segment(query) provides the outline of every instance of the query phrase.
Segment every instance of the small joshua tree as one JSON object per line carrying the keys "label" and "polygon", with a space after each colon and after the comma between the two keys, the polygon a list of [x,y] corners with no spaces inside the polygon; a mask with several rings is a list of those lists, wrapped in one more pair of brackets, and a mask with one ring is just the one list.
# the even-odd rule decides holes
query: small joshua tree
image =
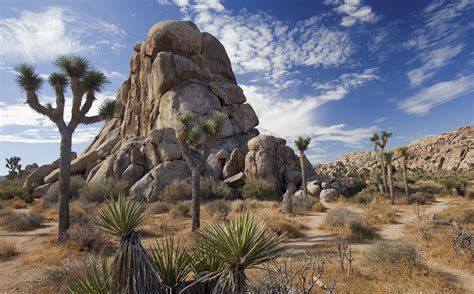
{"label": "small joshua tree", "polygon": [[391,152],[384,152],[383,155],[384,155],[384,159],[387,170],[388,176],[387,181],[389,189],[389,193],[392,206],[394,203],[393,183],[392,169],[392,165],[393,153]]}
{"label": "small joshua tree", "polygon": [[182,115],[178,118],[176,128],[177,136],[183,156],[191,171],[192,177],[192,230],[194,231],[200,227],[200,180],[201,174],[205,168],[205,164],[210,154],[211,149],[214,145],[221,131],[225,116],[222,112],[215,112],[209,117],[198,117],[190,113]]}
{"label": "small joshua tree", "polygon": [[398,150],[401,158],[402,164],[403,179],[404,181],[405,194],[407,199],[409,198],[409,193],[407,175],[407,163],[409,156],[409,152],[407,147],[399,147]]}
{"label": "small joshua tree", "polygon": [[[26,93],[26,102],[34,111],[47,117],[55,123],[61,135],[60,152],[59,195],[59,202],[58,207],[59,211],[58,240],[62,242],[68,238],[69,218],[70,178],[72,135],[79,124],[92,124],[103,120],[113,115],[115,108],[115,102],[111,100],[106,101],[101,105],[99,114],[94,116],[86,116],[96,99],[96,93],[100,92],[108,81],[104,73],[90,67],[88,60],[78,56],[61,56],[54,62],[61,72],[53,73],[48,78],[49,84],[54,88],[56,97],[56,105],[49,103],[44,105],[40,103],[37,94],[43,82],[42,78],[35,72],[35,66],[30,64],[21,64],[14,69],[18,74],[16,82]],[[70,121],[66,123],[64,118],[65,102],[64,92],[69,84],[72,94],[72,108]],[[82,100],[85,95],[85,101]]]}
{"label": "small joshua tree", "polygon": [[[382,178],[385,191],[386,192],[388,192],[387,174],[386,171],[385,163],[383,157],[383,153],[389,138],[392,136],[392,132],[382,131],[380,136],[376,133],[374,133],[372,137],[370,139],[374,144],[374,150],[376,153],[376,157],[378,158],[380,166],[382,173]],[[378,152],[376,151],[381,150]]]}
{"label": "small joshua tree", "polygon": [[21,167],[23,166],[19,163],[21,160],[21,158],[16,156],[12,156],[14,157],[6,158],[6,165],[5,165],[9,171],[8,176],[6,176],[10,179],[13,179],[17,177],[17,176],[21,176],[22,172]]}
{"label": "small joshua tree", "polygon": [[304,166],[305,151],[306,151],[311,141],[311,137],[302,138],[304,137],[298,137],[294,142],[300,153],[300,157],[299,155],[300,160],[301,174],[302,180],[302,184],[305,196],[307,196],[308,195],[307,190],[306,178]]}

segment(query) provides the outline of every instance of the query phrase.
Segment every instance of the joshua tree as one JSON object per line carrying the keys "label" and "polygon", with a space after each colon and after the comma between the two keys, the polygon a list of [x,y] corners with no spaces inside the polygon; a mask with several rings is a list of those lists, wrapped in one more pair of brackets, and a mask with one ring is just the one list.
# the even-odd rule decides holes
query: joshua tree
{"label": "joshua tree", "polygon": [[284,250],[283,241],[285,236],[278,236],[275,232],[269,231],[268,227],[263,223],[256,222],[252,216],[245,212],[240,215],[239,219],[223,223],[211,224],[203,232],[198,231],[199,237],[195,249],[201,251],[205,255],[213,257],[223,264],[217,271],[209,274],[208,278],[217,279],[217,284],[214,293],[234,293],[238,294],[247,293],[247,279],[245,271],[248,269],[258,268],[263,264],[275,258]]}
{"label": "joshua tree", "polygon": [[389,193],[392,206],[394,203],[393,182],[392,171],[392,163],[393,153],[391,152],[384,152],[383,155],[384,155],[384,159],[388,174],[388,179]]}
{"label": "joshua tree", "polygon": [[118,196],[118,200],[108,204],[106,208],[102,209],[95,220],[96,226],[105,232],[120,238],[120,243],[110,269],[110,288],[108,293],[161,293],[162,288],[156,267],[151,256],[142,245],[140,240],[140,236],[136,229],[140,224],[144,217],[146,206],[145,204],[132,199],[126,200],[123,193]]}
{"label": "joshua tree", "polygon": [[380,138],[378,134],[374,133],[370,139],[374,144],[375,157],[376,159],[379,163],[381,172],[381,176],[383,184],[383,192],[387,192],[388,189],[387,184],[385,168],[384,163],[381,152],[378,151],[378,150],[380,143]]}
{"label": "joshua tree", "polygon": [[21,161],[21,158],[16,156],[12,156],[14,157],[6,158],[6,162],[7,162],[5,166],[9,169],[9,172],[7,177],[10,179],[14,179],[17,176],[21,176],[22,172],[21,167],[23,166],[22,165],[18,163]]}
{"label": "joshua tree", "polygon": [[192,230],[194,231],[200,227],[200,180],[201,174],[204,169],[211,150],[220,133],[225,117],[224,113],[216,112],[209,117],[198,117],[190,113],[182,115],[178,118],[176,128],[177,136],[183,156],[191,171],[192,177],[192,212],[193,210]]}
{"label": "joshua tree", "polygon": [[[115,110],[115,102],[111,100],[106,101],[101,105],[99,114],[94,116],[86,116],[96,99],[95,94],[103,89],[104,85],[108,82],[104,73],[90,67],[88,60],[82,57],[74,56],[61,56],[56,60],[55,64],[60,70],[60,72],[52,73],[48,79],[50,85],[54,88],[56,96],[56,103],[54,107],[51,103],[43,105],[39,102],[37,94],[43,82],[41,78],[35,71],[35,66],[30,64],[21,64],[14,69],[18,74],[16,81],[19,86],[26,92],[26,103],[35,111],[47,117],[55,123],[61,135],[60,152],[59,197],[59,202],[58,206],[59,212],[58,240],[63,241],[68,238],[69,218],[70,176],[72,135],[79,124],[92,124],[103,120],[110,116],[112,116]],[[72,95],[72,108],[70,121],[66,123],[64,117],[65,99],[64,95],[65,89],[70,84]],[[85,101],[82,100],[85,95]]]}
{"label": "joshua tree", "polygon": [[407,163],[409,156],[409,152],[407,147],[399,147],[398,150],[401,158],[402,164],[402,168],[404,184],[405,190],[406,198],[409,198],[409,193],[407,177]]}
{"label": "joshua tree", "polygon": [[311,137],[302,138],[304,137],[298,137],[294,142],[300,153],[300,163],[302,180],[302,184],[305,196],[307,196],[307,188],[305,172],[304,165],[305,151],[308,147],[311,141]]}

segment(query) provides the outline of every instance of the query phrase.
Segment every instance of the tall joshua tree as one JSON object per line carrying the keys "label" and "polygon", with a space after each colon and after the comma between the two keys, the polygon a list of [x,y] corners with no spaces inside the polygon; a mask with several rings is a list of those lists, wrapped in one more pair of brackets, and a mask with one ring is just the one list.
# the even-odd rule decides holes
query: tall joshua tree
{"label": "tall joshua tree", "polygon": [[407,177],[407,162],[409,157],[409,153],[408,148],[404,146],[404,147],[397,148],[400,155],[402,163],[402,168],[404,184],[406,198],[409,198],[409,193]]}
{"label": "tall joshua tree", "polygon": [[393,183],[392,169],[392,165],[393,153],[391,152],[384,152],[383,154],[385,163],[387,170],[388,176],[387,181],[389,189],[389,193],[392,206],[394,203]]}
{"label": "tall joshua tree", "polygon": [[383,192],[387,192],[388,191],[386,175],[385,171],[385,167],[381,152],[378,151],[378,150],[380,143],[380,138],[378,134],[374,133],[370,139],[370,140],[374,145],[375,157],[379,164],[381,172],[381,176],[383,185]]}
{"label": "tall joshua tree", "polygon": [[304,164],[305,152],[309,145],[311,141],[311,137],[302,138],[304,137],[298,137],[294,142],[300,153],[300,163],[302,180],[302,184],[305,196],[307,196],[307,190],[306,177],[304,168]]}
{"label": "tall joshua tree", "polygon": [[19,163],[21,160],[21,158],[16,156],[12,156],[14,157],[6,158],[6,167],[9,171],[9,173],[7,177],[10,179],[14,179],[17,175],[20,176],[21,176],[22,171],[21,169],[22,165]]}
{"label": "tall joshua tree", "polygon": [[222,112],[216,112],[208,117],[199,117],[193,114],[188,113],[183,115],[178,118],[176,128],[177,136],[183,156],[191,171],[192,177],[192,212],[193,216],[192,225],[193,232],[200,227],[200,178],[211,150],[221,131],[225,116]]}
{"label": "tall joshua tree", "polygon": [[[100,92],[108,81],[104,73],[91,67],[86,58],[77,56],[60,56],[54,64],[61,70],[50,75],[48,79],[49,84],[54,88],[56,99],[55,106],[50,103],[44,105],[40,103],[37,94],[43,82],[42,78],[35,72],[35,66],[30,64],[21,64],[14,69],[18,74],[16,80],[17,84],[26,92],[26,103],[35,111],[47,117],[56,124],[61,136],[60,149],[59,197],[59,215],[58,240],[61,242],[68,238],[69,217],[70,177],[72,136],[78,124],[92,124],[103,120],[113,115],[115,108],[115,102],[111,100],[106,101],[102,104],[98,115],[92,116],[86,116],[96,99],[96,93]],[[72,103],[71,118],[68,123],[64,120],[65,102],[65,89],[70,84],[72,95]],[[85,95],[85,101],[82,100]]]}

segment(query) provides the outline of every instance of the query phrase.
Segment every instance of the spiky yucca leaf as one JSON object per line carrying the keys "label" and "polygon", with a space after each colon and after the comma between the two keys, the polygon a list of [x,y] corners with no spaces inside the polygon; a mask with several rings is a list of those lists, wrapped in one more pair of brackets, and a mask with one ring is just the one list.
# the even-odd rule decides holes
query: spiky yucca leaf
{"label": "spiky yucca leaf", "polygon": [[162,283],[162,285],[168,288],[172,291],[183,282],[192,269],[192,258],[186,251],[185,247],[180,245],[179,240],[175,243],[173,237],[169,237],[158,241],[157,241],[151,252],[153,260]]}
{"label": "spiky yucca leaf", "polygon": [[35,72],[35,65],[24,63],[26,64],[21,64],[15,67],[14,70],[18,74],[15,81],[19,87],[26,91],[38,91],[41,86],[43,82],[42,78]]}
{"label": "spiky yucca leaf", "polygon": [[213,113],[211,117],[205,120],[207,126],[207,130],[205,132],[207,135],[216,136],[220,134],[226,115],[221,112],[217,111]]}
{"label": "spiky yucca leaf", "polygon": [[100,115],[105,118],[109,118],[114,116],[115,113],[117,108],[117,104],[115,100],[111,98],[108,98],[104,100],[99,107],[99,115]]}
{"label": "spiky yucca leaf", "polygon": [[68,286],[68,292],[78,294],[107,294],[109,290],[110,284],[110,268],[106,256],[102,255],[101,259],[100,264],[94,259],[84,270],[80,272],[77,278],[71,282]]}
{"label": "spiky yucca leaf", "polygon": [[81,77],[85,74],[88,69],[90,65],[88,60],[84,57],[72,55],[67,56],[63,55],[64,56],[59,56],[56,60],[55,64],[65,73],[69,75],[71,77]]}
{"label": "spiky yucca leaf", "polygon": [[49,75],[48,80],[49,84],[53,87],[57,85],[63,86],[64,87],[68,85],[69,84],[69,80],[67,76],[63,73],[53,73]]}
{"label": "spiky yucca leaf", "polygon": [[268,228],[264,223],[255,221],[253,217],[247,212],[240,214],[239,219],[219,224],[211,224],[204,230],[198,232],[199,238],[199,250],[223,263],[223,265],[216,274],[218,280],[217,287],[223,291],[228,291],[236,293],[244,293],[246,286],[246,281],[245,270],[258,267],[261,264],[271,260],[279,255],[284,250],[283,241],[286,236],[279,236]]}
{"label": "spiky yucca leaf", "polygon": [[193,260],[193,271],[196,276],[200,276],[198,275],[213,273],[218,271],[222,264],[216,257],[209,255],[205,254],[200,248],[198,243],[193,250],[191,256]]}
{"label": "spiky yucca leaf", "polygon": [[308,147],[311,141],[311,137],[306,137],[304,138],[300,136],[300,137],[297,138],[294,143],[295,143],[295,145],[298,149],[300,151],[305,151]]}
{"label": "spiky yucca leaf", "polygon": [[96,226],[102,230],[113,235],[121,237],[128,235],[134,231],[142,221],[146,207],[146,204],[132,199],[125,200],[125,193],[120,193],[118,197],[117,201],[107,202],[107,208],[101,210],[95,221]]}
{"label": "spiky yucca leaf", "polygon": [[90,69],[92,70],[87,70],[82,78],[82,84],[84,88],[88,91],[90,91],[101,92],[103,88],[109,81],[107,77],[102,71],[94,69]]}

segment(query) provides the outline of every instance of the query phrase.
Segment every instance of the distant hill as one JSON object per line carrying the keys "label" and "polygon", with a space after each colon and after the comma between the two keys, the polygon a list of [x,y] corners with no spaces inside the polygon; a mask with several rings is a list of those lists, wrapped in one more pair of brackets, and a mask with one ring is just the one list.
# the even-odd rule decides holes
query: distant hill
{"label": "distant hill", "polygon": [[[452,171],[461,170],[474,170],[474,126],[464,126],[452,132],[443,133],[439,135],[423,137],[416,140],[407,145],[410,155],[408,162],[408,169],[413,170],[420,170],[432,172],[440,170],[448,170]],[[347,173],[356,173],[369,172],[378,167],[375,158],[374,150],[365,152],[355,152],[346,154],[338,158],[331,163],[318,166],[318,170],[322,173],[329,174],[335,169],[339,170],[343,169]],[[400,166],[400,159],[396,152],[394,154],[394,166]],[[396,148],[391,150],[396,151]]]}

